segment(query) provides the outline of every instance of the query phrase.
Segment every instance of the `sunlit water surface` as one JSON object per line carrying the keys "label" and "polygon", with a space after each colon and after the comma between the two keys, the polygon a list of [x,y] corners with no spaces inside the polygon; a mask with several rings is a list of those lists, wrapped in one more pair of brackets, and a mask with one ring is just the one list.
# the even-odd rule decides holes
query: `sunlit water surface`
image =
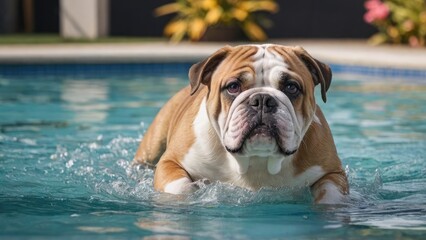
{"label": "sunlit water surface", "polygon": [[200,184],[200,189],[192,195],[176,197],[155,192],[152,187],[153,171],[132,166],[131,162],[139,142],[156,113],[166,100],[187,83],[186,74],[167,76],[121,74],[105,77],[47,75],[42,77],[0,77],[0,237],[29,238],[55,238],[62,236],[69,238],[142,238],[171,237],[179,239],[247,239],[320,238],[423,238],[426,232],[426,85],[422,83],[395,81],[360,81],[334,80],[328,95],[328,104],[320,104],[330,124],[339,153],[349,177],[351,188],[351,200],[342,206],[314,206],[308,189],[289,194],[289,189],[264,189],[258,192],[252,192],[221,183]]}

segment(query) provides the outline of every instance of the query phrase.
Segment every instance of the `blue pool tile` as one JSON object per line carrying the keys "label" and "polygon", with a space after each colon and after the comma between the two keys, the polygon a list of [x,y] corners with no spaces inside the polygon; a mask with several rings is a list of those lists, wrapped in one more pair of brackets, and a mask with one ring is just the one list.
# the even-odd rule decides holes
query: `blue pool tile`
{"label": "blue pool tile", "polygon": [[370,77],[384,78],[405,79],[409,79],[422,80],[426,81],[426,70],[412,69],[407,69],[376,67],[371,67],[359,66],[347,65],[331,64],[331,67],[334,74],[347,74],[360,75]]}
{"label": "blue pool tile", "polygon": [[[98,77],[107,76],[111,74],[136,75],[137,74],[158,74],[165,75],[186,74],[193,63],[191,62],[180,62],[178,63],[131,63],[97,64],[0,64],[0,77],[9,77],[19,76],[26,77],[57,74],[60,75],[75,76]],[[355,66],[351,65],[330,64],[334,74],[349,74],[358,75],[375,78],[415,79],[417,80],[426,81],[426,70],[410,69],[401,69],[378,67]]]}
{"label": "blue pool tile", "polygon": [[0,76],[6,77],[7,76],[25,76],[44,75],[48,74],[69,75],[78,76],[84,74],[84,76],[103,76],[113,74],[123,74],[127,75],[142,74],[179,74],[187,72],[192,64],[193,63],[177,63],[169,64],[147,63],[127,63],[125,64],[6,64],[0,65]]}

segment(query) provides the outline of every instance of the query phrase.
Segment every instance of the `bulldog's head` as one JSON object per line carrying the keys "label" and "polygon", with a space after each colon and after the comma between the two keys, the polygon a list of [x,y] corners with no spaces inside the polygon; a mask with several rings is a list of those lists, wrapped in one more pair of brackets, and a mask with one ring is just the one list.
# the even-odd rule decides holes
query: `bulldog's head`
{"label": "bulldog's head", "polygon": [[[289,47],[277,45],[245,45],[233,47],[224,47],[205,60],[191,67],[189,75],[192,90],[191,94],[195,93],[202,83],[208,87],[206,102],[209,119],[225,149],[237,159],[243,159],[254,156],[271,159],[268,168],[270,174],[277,174],[281,169],[280,165],[283,159],[295,153],[298,149],[304,136],[315,116],[316,105],[314,95],[314,87],[320,83],[323,102],[326,102],[326,93],[331,83],[331,72],[330,68],[312,57],[301,47]],[[242,166],[240,172],[247,171],[247,166]]]}

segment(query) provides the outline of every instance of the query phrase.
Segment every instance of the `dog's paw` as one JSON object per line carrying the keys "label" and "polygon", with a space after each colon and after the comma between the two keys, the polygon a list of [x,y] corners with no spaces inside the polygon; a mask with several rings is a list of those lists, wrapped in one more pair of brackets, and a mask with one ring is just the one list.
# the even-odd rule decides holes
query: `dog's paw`
{"label": "dog's paw", "polygon": [[164,189],[164,192],[172,194],[189,194],[194,192],[198,189],[196,185],[188,178],[184,177],[173,181],[167,184]]}
{"label": "dog's paw", "polygon": [[347,201],[347,195],[343,194],[341,190],[338,186],[331,182],[327,181],[318,189],[314,192],[315,202],[317,204],[326,204],[328,205],[341,204]]}

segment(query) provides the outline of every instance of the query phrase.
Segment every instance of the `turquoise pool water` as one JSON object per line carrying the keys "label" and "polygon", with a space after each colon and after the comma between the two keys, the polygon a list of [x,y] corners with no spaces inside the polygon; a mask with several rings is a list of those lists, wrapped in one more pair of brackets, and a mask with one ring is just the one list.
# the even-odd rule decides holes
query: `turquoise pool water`
{"label": "turquoise pool water", "polygon": [[164,75],[136,73],[132,74],[37,74],[9,75],[0,77],[0,238],[65,238],[70,239],[91,238],[160,239],[167,236],[176,239],[317,239],[325,238],[375,239],[425,239],[426,228],[426,81],[395,81],[383,80],[367,81],[360,78],[349,80],[334,79],[326,104],[320,103],[332,129],[339,153],[348,173],[351,187],[351,200],[343,206],[326,207],[312,205],[309,191],[296,192],[296,197],[285,190],[264,189],[258,192],[251,192],[221,183],[200,186],[200,190],[186,198],[157,193],[152,188],[153,171],[130,166],[132,157],[144,132],[156,113],[166,100],[187,83],[186,73]]}

